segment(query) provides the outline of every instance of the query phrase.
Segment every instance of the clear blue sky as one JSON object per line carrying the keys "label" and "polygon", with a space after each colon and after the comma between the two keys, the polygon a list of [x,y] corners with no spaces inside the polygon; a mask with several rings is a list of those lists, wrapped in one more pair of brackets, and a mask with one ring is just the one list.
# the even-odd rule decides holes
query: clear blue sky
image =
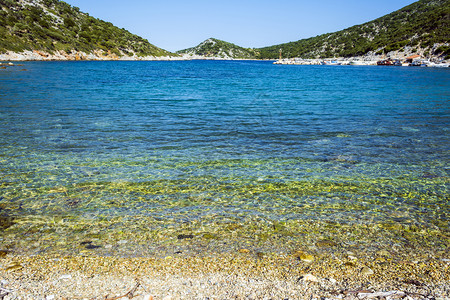
{"label": "clear blue sky", "polygon": [[223,0],[219,1],[211,0],[66,0],[66,2],[97,18],[111,22],[117,26],[148,39],[150,43],[167,50],[174,51],[194,46],[206,39],[212,37],[227,41],[245,47],[263,47],[293,41],[343,29],[375,19],[415,2],[414,0],[281,0],[277,1],[261,0]]}

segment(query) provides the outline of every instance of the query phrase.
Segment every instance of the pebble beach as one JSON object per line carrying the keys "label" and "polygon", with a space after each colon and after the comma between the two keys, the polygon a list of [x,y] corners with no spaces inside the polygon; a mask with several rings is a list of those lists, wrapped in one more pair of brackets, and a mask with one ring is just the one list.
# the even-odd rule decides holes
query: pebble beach
{"label": "pebble beach", "polygon": [[214,257],[167,257],[162,259],[150,258],[119,258],[88,256],[69,257],[43,256],[26,257],[18,256],[9,256],[2,258],[1,285],[2,299],[178,299],[446,299],[450,298],[449,273],[450,261],[430,260],[425,262],[397,261],[393,262],[380,256],[371,262],[343,260],[337,257],[317,257],[312,261],[306,257],[295,255],[269,255],[261,257],[254,253],[241,250],[239,253],[218,255]]}

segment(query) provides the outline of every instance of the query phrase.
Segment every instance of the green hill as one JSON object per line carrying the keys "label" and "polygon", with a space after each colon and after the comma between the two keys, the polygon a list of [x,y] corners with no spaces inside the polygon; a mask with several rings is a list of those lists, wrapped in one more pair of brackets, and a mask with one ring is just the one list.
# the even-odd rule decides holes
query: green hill
{"label": "green hill", "polygon": [[178,54],[185,54],[193,56],[212,57],[216,58],[233,59],[252,59],[257,58],[258,52],[253,49],[240,47],[234,44],[213,38],[209,38],[197,46],[183,50],[177,51]]}
{"label": "green hill", "polygon": [[117,27],[110,23],[97,19],[62,1],[56,0],[0,0],[0,54],[8,51],[19,52],[30,50],[37,50],[52,54],[62,50],[68,53],[72,51],[105,55],[128,56],[167,56],[172,54],[151,44],[145,39]]}
{"label": "green hill", "polygon": [[321,58],[332,57],[347,57],[364,55],[369,53],[376,54],[385,54],[393,51],[397,51],[410,53],[419,52],[425,55],[439,55],[450,58],[450,49],[449,45],[450,37],[450,0],[421,0],[399,10],[370,22],[343,30],[293,42],[256,49],[260,53],[259,58],[277,59],[281,48],[283,57]]}

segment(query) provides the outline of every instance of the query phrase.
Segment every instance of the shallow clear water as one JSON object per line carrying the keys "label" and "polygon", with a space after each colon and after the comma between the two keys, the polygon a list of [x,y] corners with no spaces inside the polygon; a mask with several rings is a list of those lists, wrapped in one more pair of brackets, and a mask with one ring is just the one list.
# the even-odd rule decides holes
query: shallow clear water
{"label": "shallow clear water", "polygon": [[[339,224],[380,224],[395,222],[448,231],[449,203],[450,69],[338,66],[280,66],[265,62],[188,61],[184,62],[28,62],[23,66],[0,71],[0,216],[14,220],[16,225],[3,227],[24,237],[33,225],[39,233],[49,223],[88,223],[92,226],[119,219],[122,232],[129,222],[144,218],[147,226],[155,230],[195,223],[202,228],[223,222],[236,223],[254,220],[261,223],[301,221],[327,221]],[[106,231],[112,234],[117,228],[111,225]],[[71,229],[63,233],[67,235],[77,231]]]}

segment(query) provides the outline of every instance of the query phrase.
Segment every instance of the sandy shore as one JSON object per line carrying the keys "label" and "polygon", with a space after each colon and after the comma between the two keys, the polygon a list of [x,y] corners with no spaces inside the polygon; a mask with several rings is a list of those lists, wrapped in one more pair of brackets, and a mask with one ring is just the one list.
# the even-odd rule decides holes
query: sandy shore
{"label": "sandy shore", "polygon": [[1,295],[5,295],[3,299],[212,299],[450,299],[449,260],[408,261],[394,260],[381,255],[370,262],[356,260],[346,261],[334,256],[313,256],[300,252],[288,254],[267,254],[255,253],[246,249],[241,249],[235,253],[219,253],[214,256],[189,256],[182,253],[162,258],[130,258],[102,257],[93,255],[65,257],[51,256],[16,256],[2,251],[0,262]]}

